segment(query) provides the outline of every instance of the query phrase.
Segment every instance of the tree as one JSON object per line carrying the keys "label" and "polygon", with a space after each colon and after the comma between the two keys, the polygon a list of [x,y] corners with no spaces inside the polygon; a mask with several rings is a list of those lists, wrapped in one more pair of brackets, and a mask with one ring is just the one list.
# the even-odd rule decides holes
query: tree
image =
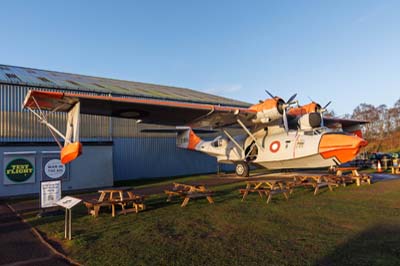
{"label": "tree", "polygon": [[375,108],[375,106],[370,104],[362,103],[355,108],[351,117],[353,119],[370,121],[370,123],[366,124],[364,127],[363,132],[364,136],[368,139],[372,138],[378,134],[380,133],[377,129],[379,122],[379,114],[377,108]]}

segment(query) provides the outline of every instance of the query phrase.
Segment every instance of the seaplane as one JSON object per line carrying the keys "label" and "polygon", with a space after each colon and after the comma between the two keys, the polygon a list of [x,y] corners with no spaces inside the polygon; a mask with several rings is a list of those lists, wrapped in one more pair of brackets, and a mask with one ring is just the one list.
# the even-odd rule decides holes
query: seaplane
{"label": "seaplane", "polygon": [[[330,167],[343,164],[354,159],[362,147],[367,146],[367,141],[362,138],[361,126],[369,121],[324,117],[326,109],[330,102],[323,107],[319,103],[312,102],[305,105],[299,105],[295,94],[286,101],[268,92],[269,98],[247,108],[162,100],[105,96],[84,95],[71,93],[30,90],[26,95],[23,106],[34,114],[42,124],[48,127],[60,147],[60,159],[63,164],[69,163],[82,154],[82,145],[79,139],[80,114],[99,115],[133,119],[139,122],[150,124],[165,125],[172,128],[154,130],[148,129],[143,131],[151,132],[160,131],[176,133],[176,143],[177,147],[204,153],[215,157],[219,163],[235,164],[235,171],[238,176],[248,176],[251,165],[272,169],[300,169]],[[46,117],[53,112],[67,112],[67,125],[65,135],[50,123]],[[200,132],[211,131],[220,132],[219,136],[212,140],[204,140],[199,137]],[[232,127],[238,129],[242,134],[233,134],[229,132]],[[60,138],[64,140],[64,144],[58,143]]]}

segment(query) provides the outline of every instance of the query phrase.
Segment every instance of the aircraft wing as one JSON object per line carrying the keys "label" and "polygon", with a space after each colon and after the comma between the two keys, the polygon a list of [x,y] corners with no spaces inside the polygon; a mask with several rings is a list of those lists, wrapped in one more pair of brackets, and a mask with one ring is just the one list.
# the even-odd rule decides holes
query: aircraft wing
{"label": "aircraft wing", "polygon": [[229,126],[235,123],[239,119],[247,126],[253,125],[251,120],[256,116],[256,111],[245,108],[194,103],[169,101],[152,99],[132,98],[128,98],[108,96],[99,96],[57,92],[40,91],[32,90],[26,95],[24,102],[23,107],[27,108],[61,112],[67,112],[73,108],[76,103],[80,102],[80,113],[85,114],[120,117],[123,118],[128,118],[140,120],[144,123],[168,125],[173,126],[186,125],[192,127],[199,127],[217,128]]}
{"label": "aircraft wing", "polygon": [[354,128],[354,126],[357,126],[369,123],[370,122],[365,120],[347,119],[338,118],[328,117],[324,117],[324,125],[330,128],[334,128],[339,126],[343,128],[343,130]]}

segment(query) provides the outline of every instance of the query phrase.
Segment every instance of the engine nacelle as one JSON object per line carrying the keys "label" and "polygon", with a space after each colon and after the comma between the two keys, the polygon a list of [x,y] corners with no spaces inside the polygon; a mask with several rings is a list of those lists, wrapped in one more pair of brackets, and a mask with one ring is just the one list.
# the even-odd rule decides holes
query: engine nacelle
{"label": "engine nacelle", "polygon": [[298,121],[298,125],[301,130],[310,130],[321,126],[321,117],[320,113],[314,112],[306,114],[305,114],[300,117]]}
{"label": "engine nacelle", "polygon": [[265,101],[258,104],[254,105],[249,108],[250,109],[257,111],[256,117],[251,121],[254,123],[261,123],[265,124],[279,119],[282,118],[283,114],[283,108],[284,102],[282,99],[275,97],[277,98],[269,99],[265,100]]}
{"label": "engine nacelle", "polygon": [[278,120],[278,119],[282,118],[282,114],[276,109],[272,109],[268,110],[265,110],[258,112],[257,111],[256,118],[251,121],[254,123],[268,123],[272,121]]}

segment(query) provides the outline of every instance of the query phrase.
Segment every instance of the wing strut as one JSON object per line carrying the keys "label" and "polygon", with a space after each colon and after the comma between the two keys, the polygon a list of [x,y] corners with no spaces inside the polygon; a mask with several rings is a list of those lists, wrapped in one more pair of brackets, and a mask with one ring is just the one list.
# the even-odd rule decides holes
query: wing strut
{"label": "wing strut", "polygon": [[244,150],[243,149],[231,135],[224,129],[223,131],[226,136],[239,148],[239,151],[240,149],[243,154],[244,152]]}
{"label": "wing strut", "polygon": [[237,119],[238,124],[242,127],[245,132],[251,137],[249,138],[252,138],[258,148],[262,151],[264,151],[264,148],[261,146],[259,144],[257,140],[254,135],[250,132],[240,119]]}
{"label": "wing strut", "polygon": [[[64,135],[47,120],[47,116],[42,110],[33,95],[32,98],[39,112],[35,112],[31,107],[27,107],[29,111],[35,115],[39,119],[40,123],[44,124],[49,130],[51,134],[61,150],[60,157],[62,163],[65,164],[75,159],[82,154],[82,145],[79,141],[79,135],[80,113],[80,102],[75,103],[68,113],[66,134]],[[64,148],[56,136],[57,135],[64,140]],[[57,106],[52,112],[57,111]]]}

